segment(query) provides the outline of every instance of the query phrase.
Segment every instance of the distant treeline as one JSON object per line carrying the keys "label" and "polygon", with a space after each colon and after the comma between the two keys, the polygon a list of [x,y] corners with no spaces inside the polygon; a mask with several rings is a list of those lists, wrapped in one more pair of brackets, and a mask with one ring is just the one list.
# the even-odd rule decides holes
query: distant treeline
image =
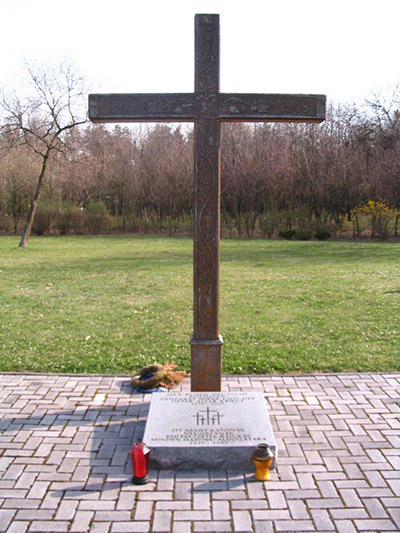
{"label": "distant treeline", "polygon": [[[363,110],[352,106],[329,106],[326,121],[320,125],[270,124],[224,124],[222,128],[222,196],[221,217],[223,234],[237,236],[277,236],[307,238],[314,235],[321,238],[347,233],[355,236],[368,235],[384,238],[397,235],[400,204],[400,99],[398,90],[389,101],[379,96]],[[67,149],[53,153],[33,227],[35,233],[57,232],[64,234],[98,233],[115,231],[138,232],[191,232],[193,196],[193,141],[191,127],[161,124],[145,129],[87,125],[71,130],[63,140]],[[0,161],[0,231],[19,232],[34,191],[39,162],[29,148],[22,145],[3,152]]]}

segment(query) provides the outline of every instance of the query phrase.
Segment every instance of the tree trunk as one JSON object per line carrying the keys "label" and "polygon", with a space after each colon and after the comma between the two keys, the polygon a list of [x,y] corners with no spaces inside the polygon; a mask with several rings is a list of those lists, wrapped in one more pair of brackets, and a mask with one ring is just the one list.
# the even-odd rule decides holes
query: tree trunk
{"label": "tree trunk", "polygon": [[46,170],[49,154],[47,153],[43,156],[43,160],[40,174],[38,180],[37,187],[28,212],[27,218],[19,246],[19,247],[23,248],[27,247],[31,231],[34,218],[38,203],[40,197],[43,180]]}

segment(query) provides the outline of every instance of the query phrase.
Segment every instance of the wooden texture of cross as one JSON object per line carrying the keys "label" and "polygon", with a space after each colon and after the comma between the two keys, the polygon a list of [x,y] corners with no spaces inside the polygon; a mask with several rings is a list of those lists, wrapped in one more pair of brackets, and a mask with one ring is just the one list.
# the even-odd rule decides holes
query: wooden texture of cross
{"label": "wooden texture of cross", "polygon": [[89,94],[89,118],[94,122],[194,122],[194,325],[191,340],[191,391],[221,391],[222,351],[223,342],[219,329],[220,182],[220,127],[222,121],[265,122],[322,122],[325,118],[325,95],[251,94],[226,94],[219,92],[220,49],[219,15],[195,15],[195,93],[139,94]]}

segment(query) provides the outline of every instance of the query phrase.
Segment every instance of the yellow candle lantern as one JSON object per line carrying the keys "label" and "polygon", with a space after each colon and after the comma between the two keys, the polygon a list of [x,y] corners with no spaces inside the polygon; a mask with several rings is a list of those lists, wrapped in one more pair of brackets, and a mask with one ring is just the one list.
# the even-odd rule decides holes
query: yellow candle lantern
{"label": "yellow candle lantern", "polygon": [[266,481],[270,479],[270,468],[274,459],[274,455],[267,444],[262,443],[258,445],[253,455],[253,461],[256,467],[255,478],[260,481]]}

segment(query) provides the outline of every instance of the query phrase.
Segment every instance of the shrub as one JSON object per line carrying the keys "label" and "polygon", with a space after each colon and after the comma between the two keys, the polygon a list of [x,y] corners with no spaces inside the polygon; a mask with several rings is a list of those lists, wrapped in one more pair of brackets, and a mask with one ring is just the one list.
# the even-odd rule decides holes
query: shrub
{"label": "shrub", "polygon": [[51,230],[53,222],[56,216],[56,210],[53,204],[50,200],[41,200],[38,204],[35,214],[34,220],[32,226],[32,231],[38,235],[42,235],[47,232]]}
{"label": "shrub", "polygon": [[84,208],[80,208],[76,207],[76,208],[71,214],[71,228],[73,232],[77,235],[82,235],[84,232],[85,223],[85,219],[83,209]]}
{"label": "shrub", "polygon": [[82,234],[84,229],[84,215],[81,208],[70,202],[63,202],[57,215],[55,223],[55,227],[61,235],[66,235],[72,232],[78,235]]}
{"label": "shrub", "polygon": [[130,213],[126,218],[126,230],[133,233],[137,233],[140,231],[141,225],[141,217],[136,215],[135,213]]}
{"label": "shrub", "polygon": [[90,202],[85,210],[85,224],[89,232],[90,233],[95,234],[107,232],[111,230],[112,226],[112,221],[110,216],[108,215],[106,207],[102,202]]}
{"label": "shrub", "polygon": [[295,230],[291,229],[289,230],[283,230],[279,231],[279,236],[287,240],[290,240],[295,236],[296,232]]}
{"label": "shrub", "polygon": [[360,236],[359,223],[359,219],[360,215],[366,217],[369,221],[371,229],[370,237],[377,237],[382,240],[386,240],[390,234],[390,227],[396,224],[397,217],[399,216],[399,210],[386,204],[385,202],[369,200],[369,201],[351,210],[353,223],[356,228],[354,232],[357,236]]}
{"label": "shrub", "polygon": [[280,216],[277,210],[273,210],[265,212],[258,218],[260,230],[261,230],[263,237],[271,238],[275,232],[280,220]]}
{"label": "shrub", "polygon": [[315,236],[317,240],[327,240],[331,237],[331,233],[329,231],[320,229],[316,231]]}
{"label": "shrub", "polygon": [[312,231],[308,230],[297,230],[294,235],[294,239],[296,240],[303,241],[307,241],[311,239],[312,237]]}
{"label": "shrub", "polygon": [[7,233],[11,232],[13,228],[13,219],[11,216],[7,215],[0,215],[0,231],[3,231]]}

